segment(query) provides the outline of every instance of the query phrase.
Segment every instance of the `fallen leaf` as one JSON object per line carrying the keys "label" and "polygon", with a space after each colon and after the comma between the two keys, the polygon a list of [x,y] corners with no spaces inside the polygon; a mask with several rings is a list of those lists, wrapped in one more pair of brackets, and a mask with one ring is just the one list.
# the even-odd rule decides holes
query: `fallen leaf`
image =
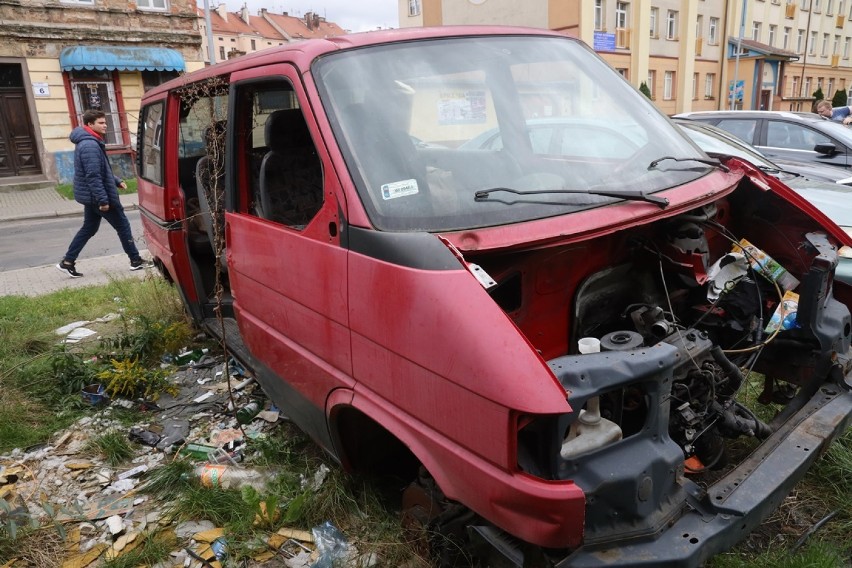
{"label": "fallen leaf", "polygon": [[105,543],[99,543],[84,554],[74,556],[65,560],[62,565],[62,568],[84,568],[86,567],[100,557],[105,550],[110,547]]}
{"label": "fallen leaf", "polygon": [[94,465],[92,462],[85,460],[81,461],[76,461],[68,462],[64,464],[67,469],[74,470],[79,470],[88,469],[94,467]]}

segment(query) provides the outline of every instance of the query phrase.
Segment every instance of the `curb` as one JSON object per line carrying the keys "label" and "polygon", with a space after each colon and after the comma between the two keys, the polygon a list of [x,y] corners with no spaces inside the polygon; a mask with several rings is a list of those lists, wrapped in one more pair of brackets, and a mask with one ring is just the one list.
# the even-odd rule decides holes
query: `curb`
{"label": "curb", "polygon": [[[21,221],[56,218],[69,217],[83,217],[83,212],[82,208],[65,211],[47,211],[19,214],[0,217],[0,223]],[[138,204],[132,203],[130,204],[122,204],[125,211],[139,210]]]}

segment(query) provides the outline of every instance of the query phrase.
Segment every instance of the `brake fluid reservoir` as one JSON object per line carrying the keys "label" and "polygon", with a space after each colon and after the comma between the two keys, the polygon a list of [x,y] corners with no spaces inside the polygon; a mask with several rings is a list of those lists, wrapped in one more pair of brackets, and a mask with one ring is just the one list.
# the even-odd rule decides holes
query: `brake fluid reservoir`
{"label": "brake fluid reservoir", "polygon": [[[600,416],[599,397],[591,397],[586,404],[586,408],[580,410],[577,418],[571,426],[561,448],[560,454],[564,460],[599,448],[622,439],[622,430],[617,424]],[[579,340],[578,347],[581,354],[596,353],[600,351],[600,341],[596,338],[587,337]]]}

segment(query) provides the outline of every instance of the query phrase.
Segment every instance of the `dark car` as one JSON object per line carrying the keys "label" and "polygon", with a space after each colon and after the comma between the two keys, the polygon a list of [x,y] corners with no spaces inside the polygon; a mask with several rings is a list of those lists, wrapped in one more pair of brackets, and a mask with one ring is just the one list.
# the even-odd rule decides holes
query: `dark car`
{"label": "dark car", "polygon": [[[734,156],[747,160],[762,171],[780,180],[824,213],[847,233],[852,235],[852,187],[836,183],[830,183],[790,170],[789,166],[773,163],[755,149],[720,128],[707,124],[691,120],[674,118],[674,121],[688,137],[710,156],[719,157],[726,155]],[[839,252],[840,260],[835,275],[836,279],[852,284],[852,249],[843,246]],[[828,169],[842,173],[839,169],[821,168],[816,169]]]}
{"label": "dark car", "polygon": [[852,166],[852,130],[842,124],[825,119],[816,114],[778,111],[707,111],[677,114],[676,118],[686,118],[716,125],[757,148],[767,157],[775,161],[790,160],[811,162],[849,170]]}

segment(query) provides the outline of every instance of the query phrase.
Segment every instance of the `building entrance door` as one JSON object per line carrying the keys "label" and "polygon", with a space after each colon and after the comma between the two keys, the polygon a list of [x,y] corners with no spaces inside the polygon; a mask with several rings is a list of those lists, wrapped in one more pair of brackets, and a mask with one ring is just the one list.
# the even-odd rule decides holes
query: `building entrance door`
{"label": "building entrance door", "polygon": [[30,114],[20,65],[0,63],[0,177],[10,177],[42,174],[37,146]]}

